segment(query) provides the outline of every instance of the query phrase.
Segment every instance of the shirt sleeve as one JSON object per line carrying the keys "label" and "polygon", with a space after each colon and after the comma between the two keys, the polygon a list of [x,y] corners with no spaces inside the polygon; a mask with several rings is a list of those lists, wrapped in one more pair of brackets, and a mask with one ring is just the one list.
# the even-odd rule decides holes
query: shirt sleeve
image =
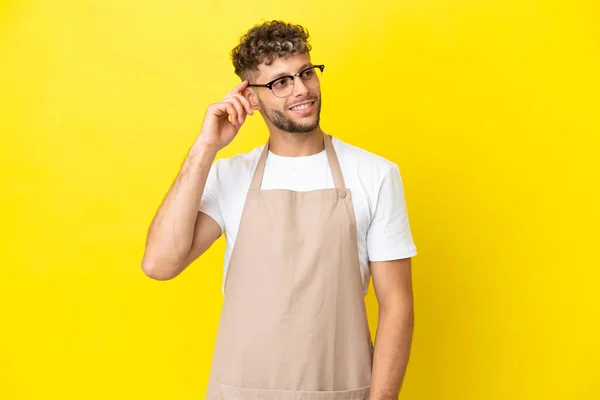
{"label": "shirt sleeve", "polygon": [[208,175],[207,180],[199,206],[199,211],[204,213],[216,221],[220,227],[222,232],[224,232],[224,221],[219,202],[220,186],[218,176],[218,161],[212,165]]}
{"label": "shirt sleeve", "polygon": [[395,165],[386,174],[380,186],[375,208],[367,234],[367,248],[369,261],[386,261],[411,257],[417,254],[411,231],[407,210],[403,185],[399,168]]}

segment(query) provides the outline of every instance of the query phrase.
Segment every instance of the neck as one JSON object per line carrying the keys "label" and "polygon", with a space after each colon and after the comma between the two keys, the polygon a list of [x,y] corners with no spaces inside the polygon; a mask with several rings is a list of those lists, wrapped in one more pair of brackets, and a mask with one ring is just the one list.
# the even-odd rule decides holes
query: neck
{"label": "neck", "polygon": [[324,150],[323,137],[324,133],[319,127],[311,132],[303,133],[293,133],[278,131],[270,131],[269,150],[273,153],[280,156],[291,157],[310,156],[318,153]]}

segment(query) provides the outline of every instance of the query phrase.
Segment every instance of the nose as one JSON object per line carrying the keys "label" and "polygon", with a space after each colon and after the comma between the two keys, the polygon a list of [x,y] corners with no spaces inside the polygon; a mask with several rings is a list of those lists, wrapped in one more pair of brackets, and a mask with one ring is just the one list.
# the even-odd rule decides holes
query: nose
{"label": "nose", "polygon": [[294,84],[293,89],[292,96],[297,97],[306,96],[309,92],[309,90],[302,80],[299,76],[296,76],[294,80]]}

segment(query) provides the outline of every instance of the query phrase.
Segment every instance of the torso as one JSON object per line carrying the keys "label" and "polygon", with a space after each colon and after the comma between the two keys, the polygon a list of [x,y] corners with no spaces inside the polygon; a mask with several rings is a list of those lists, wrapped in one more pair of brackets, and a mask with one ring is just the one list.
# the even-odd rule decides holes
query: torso
{"label": "torso", "polygon": [[[370,277],[367,232],[373,216],[382,180],[395,165],[386,159],[344,142],[334,137],[332,143],[337,153],[342,171],[348,188],[352,193],[357,226],[357,247],[364,292],[367,292]],[[263,146],[260,146],[247,153],[237,155],[231,158],[218,160],[215,166],[218,172],[219,186],[219,205],[223,219],[226,247],[224,262],[224,282],[227,273],[230,257],[237,235],[247,192]],[[330,188],[334,186],[325,150],[320,153],[305,157],[281,157],[269,152],[261,189],[286,189],[296,191],[306,191]]]}

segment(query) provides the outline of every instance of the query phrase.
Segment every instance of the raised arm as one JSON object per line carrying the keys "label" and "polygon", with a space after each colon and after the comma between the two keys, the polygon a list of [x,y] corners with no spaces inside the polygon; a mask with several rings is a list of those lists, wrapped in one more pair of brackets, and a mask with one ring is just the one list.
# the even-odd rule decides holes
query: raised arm
{"label": "raised arm", "polygon": [[244,81],[231,90],[222,101],[210,105],[207,109],[201,131],[188,153],[180,171],[157,211],[148,230],[144,255],[142,261],[142,269],[148,277],[159,280],[166,280],[174,278],[210,247],[221,234],[221,229],[215,220],[198,210],[210,169],[218,152],[233,140],[248,115],[252,115],[253,111],[248,102],[241,94],[248,82]]}

